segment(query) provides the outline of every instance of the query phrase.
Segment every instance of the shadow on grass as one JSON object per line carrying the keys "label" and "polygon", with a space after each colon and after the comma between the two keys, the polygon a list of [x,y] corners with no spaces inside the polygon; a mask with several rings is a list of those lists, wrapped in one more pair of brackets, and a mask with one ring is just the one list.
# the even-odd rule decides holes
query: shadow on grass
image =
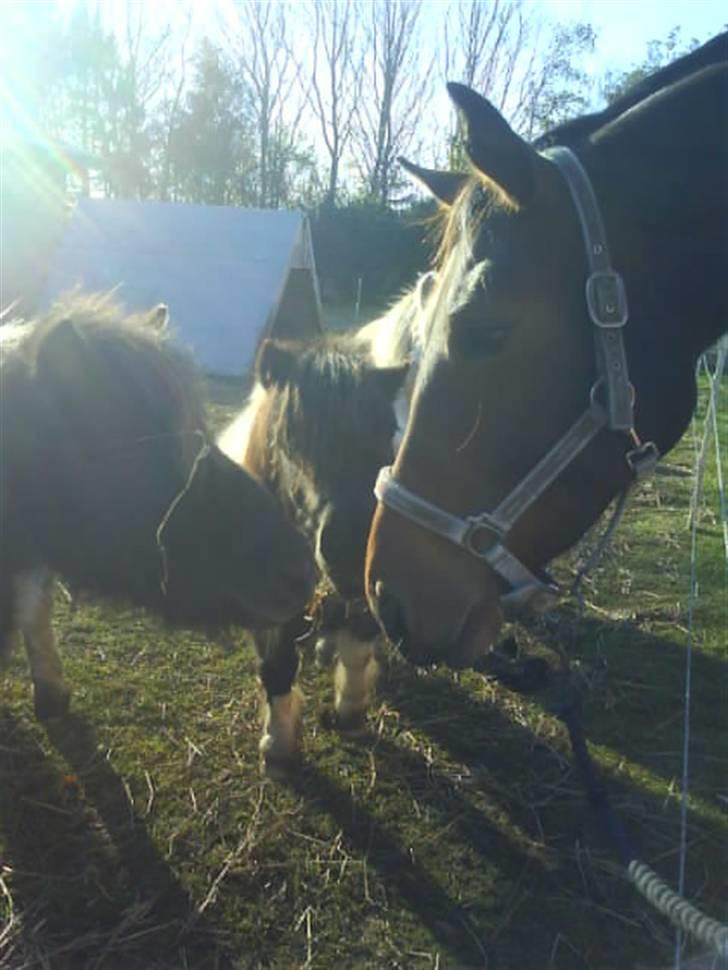
{"label": "shadow on grass", "polygon": [[[626,882],[615,874],[613,849],[590,813],[583,790],[572,768],[572,756],[565,741],[544,745],[529,728],[516,723],[499,710],[498,702],[479,701],[449,678],[419,676],[405,665],[396,664],[380,684],[379,692],[400,714],[402,728],[410,725],[431,740],[458,763],[471,769],[470,783],[499,804],[500,814],[546,851],[547,865],[523,865],[529,857],[511,840],[493,838],[493,825],[447,786],[429,787],[423,802],[450,817],[461,838],[508,873],[528,872],[529,894],[519,905],[520,920],[533,910],[528,953],[548,952],[548,931],[538,940],[548,925],[552,942],[559,929],[568,934],[573,912],[565,916],[565,900],[578,900],[581,927],[572,939],[582,938],[583,948],[608,954],[627,968],[639,949],[637,931],[624,931],[623,921],[648,930],[652,948],[665,944],[665,960],[670,959],[668,924],[653,915]],[[676,883],[679,836],[679,810],[675,800],[668,806],[664,789],[657,791],[612,770],[600,768],[615,811],[628,831],[640,857],[651,863],[670,882]],[[725,867],[726,827],[716,813],[709,817],[691,810],[687,816],[691,847],[688,857],[687,893],[719,919],[724,916],[723,900],[728,889]],[[417,789],[425,789],[429,770],[421,758],[409,761],[400,776],[403,786],[411,775]],[[503,927],[503,937],[510,937],[506,952],[512,957],[521,945],[514,927]],[[589,739],[612,745],[616,740],[592,729],[590,717],[584,726]],[[722,666],[705,659],[701,676],[715,676]],[[590,855],[594,848],[608,855],[601,863]],[[630,728],[624,738],[643,738],[643,734]],[[664,641],[653,637],[652,649],[664,648]],[[391,758],[403,759],[398,746]],[[634,756],[624,743],[624,756]],[[673,660],[679,648],[672,644]]]}
{"label": "shadow on grass", "polygon": [[[682,771],[685,644],[647,632],[631,621],[614,622],[566,613],[549,626],[536,619],[521,631],[541,645],[557,640],[579,667],[586,737],[589,743],[609,750],[615,767],[621,760],[632,765],[631,778],[644,780],[645,787],[674,786]],[[498,710],[505,695],[499,693],[492,702],[478,700],[448,677],[419,676],[405,664],[394,663],[378,690],[403,715],[464,764],[481,763],[496,768],[505,763],[521,763],[527,775],[532,757],[544,749],[532,732]],[[724,791],[728,770],[728,725],[724,719],[728,694],[728,662],[698,650],[693,653],[690,770],[691,791],[710,802],[717,817],[722,811],[714,796]],[[527,692],[529,701],[550,715],[564,684],[555,662],[546,688]],[[626,774],[620,771],[619,784],[625,784]],[[565,746],[563,750],[570,764],[571,754]]]}
{"label": "shadow on grass", "polygon": [[[581,661],[596,677],[592,696],[585,695],[586,734],[590,742],[605,746],[621,754],[669,784],[680,775],[682,763],[686,641],[652,634],[633,621],[609,621],[564,610],[550,626],[537,619],[523,629],[545,643],[558,639],[573,661]],[[694,650],[692,659],[690,772],[692,789],[716,792],[728,773],[728,725],[725,714],[728,697],[728,661],[699,650]]]}
{"label": "shadow on grass", "polygon": [[349,846],[362,856],[400,900],[429,931],[455,965],[463,967],[488,967],[487,955],[476,928],[467,913],[423,867],[419,865],[397,840],[361,802],[355,800],[313,764],[307,763],[297,773],[286,779],[285,784],[315,812],[326,812],[335,820]]}
{"label": "shadow on grass", "polygon": [[130,970],[173,970],[187,966],[208,970],[227,970],[234,965],[215,929],[198,916],[194,903],[158,852],[131,803],[121,779],[98,748],[93,729],[75,714],[46,726],[49,739],[69,767],[66,774],[49,760],[33,733],[6,712],[0,716],[0,830],[5,848],[3,855],[17,915],[22,921],[11,952],[0,953],[1,966],[52,966],[54,970],[82,970],[88,966]]}

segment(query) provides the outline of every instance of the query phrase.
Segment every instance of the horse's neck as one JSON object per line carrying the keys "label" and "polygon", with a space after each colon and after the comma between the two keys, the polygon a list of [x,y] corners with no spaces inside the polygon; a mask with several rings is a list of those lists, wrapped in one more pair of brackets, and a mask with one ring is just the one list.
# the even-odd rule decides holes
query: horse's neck
{"label": "horse's neck", "polygon": [[546,132],[534,142],[534,148],[541,150],[557,144],[575,148],[585,139],[653,95],[701,71],[705,68],[728,60],[728,32],[723,32],[701,46],[654,72],[632,86],[615,100],[600,111],[569,120]]}
{"label": "horse's neck", "polygon": [[615,266],[626,278],[632,313],[631,327],[645,328],[645,339],[663,349],[668,341],[691,363],[728,328],[728,305],[724,283],[725,263],[728,247],[728,194],[725,175],[728,170],[728,139],[724,122],[728,93],[728,64],[713,66],[646,100],[594,136],[586,157],[602,207]]}

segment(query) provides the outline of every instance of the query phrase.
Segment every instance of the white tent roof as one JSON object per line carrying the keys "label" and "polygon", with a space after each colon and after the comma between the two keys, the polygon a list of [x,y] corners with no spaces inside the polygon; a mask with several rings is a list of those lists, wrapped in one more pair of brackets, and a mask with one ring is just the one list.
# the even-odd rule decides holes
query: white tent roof
{"label": "white tent roof", "polygon": [[253,210],[230,207],[82,198],[77,205],[52,264],[46,286],[46,302],[77,285],[90,292],[116,288],[120,301],[130,310],[142,310],[161,302],[168,305],[179,344],[191,350],[200,365],[211,373],[240,374],[250,365],[259,339],[275,318],[292,270],[303,271],[318,314],[318,291],[308,223],[303,213],[277,210]]}

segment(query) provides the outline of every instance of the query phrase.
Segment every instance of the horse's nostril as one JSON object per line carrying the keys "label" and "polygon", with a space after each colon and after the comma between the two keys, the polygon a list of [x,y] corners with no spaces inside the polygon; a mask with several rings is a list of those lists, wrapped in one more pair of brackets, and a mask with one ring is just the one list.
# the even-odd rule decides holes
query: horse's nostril
{"label": "horse's nostril", "polygon": [[376,615],[387,637],[394,643],[401,641],[405,637],[406,629],[402,607],[395,595],[385,588],[383,582],[377,581],[375,588]]}

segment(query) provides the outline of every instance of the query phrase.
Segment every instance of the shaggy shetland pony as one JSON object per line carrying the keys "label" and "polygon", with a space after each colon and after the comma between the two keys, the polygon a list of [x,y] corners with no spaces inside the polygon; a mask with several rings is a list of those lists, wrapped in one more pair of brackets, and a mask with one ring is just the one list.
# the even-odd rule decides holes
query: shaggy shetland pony
{"label": "shaggy shetland pony", "polygon": [[51,627],[53,576],[59,574],[76,590],[118,599],[152,609],[174,624],[220,628],[232,624],[251,627],[279,624],[299,612],[311,596],[314,573],[306,541],[281,514],[275,500],[208,440],[202,400],[191,364],[168,346],[165,307],[129,317],[107,296],[73,296],[59,301],[43,319],[3,324],[0,334],[0,646],[7,648],[15,632],[22,632],[31,667],[37,716],[44,718],[65,712],[69,697]]}
{"label": "shaggy shetland pony", "polygon": [[[375,503],[372,488],[380,464],[391,461],[407,416],[410,377],[421,340],[418,325],[423,294],[432,281],[426,276],[383,316],[353,333],[328,335],[303,344],[266,340],[259,349],[255,384],[246,408],[218,439],[220,448],[269,488],[313,545],[319,573],[320,633],[337,626],[332,638],[339,658],[335,674],[337,723],[344,729],[358,728],[369,702],[376,672],[372,641],[376,630],[363,601],[363,570],[367,534]],[[261,749],[268,768],[284,765],[296,752],[300,721],[300,698],[293,686],[298,666],[296,623],[256,637],[260,674],[267,702]]]}

